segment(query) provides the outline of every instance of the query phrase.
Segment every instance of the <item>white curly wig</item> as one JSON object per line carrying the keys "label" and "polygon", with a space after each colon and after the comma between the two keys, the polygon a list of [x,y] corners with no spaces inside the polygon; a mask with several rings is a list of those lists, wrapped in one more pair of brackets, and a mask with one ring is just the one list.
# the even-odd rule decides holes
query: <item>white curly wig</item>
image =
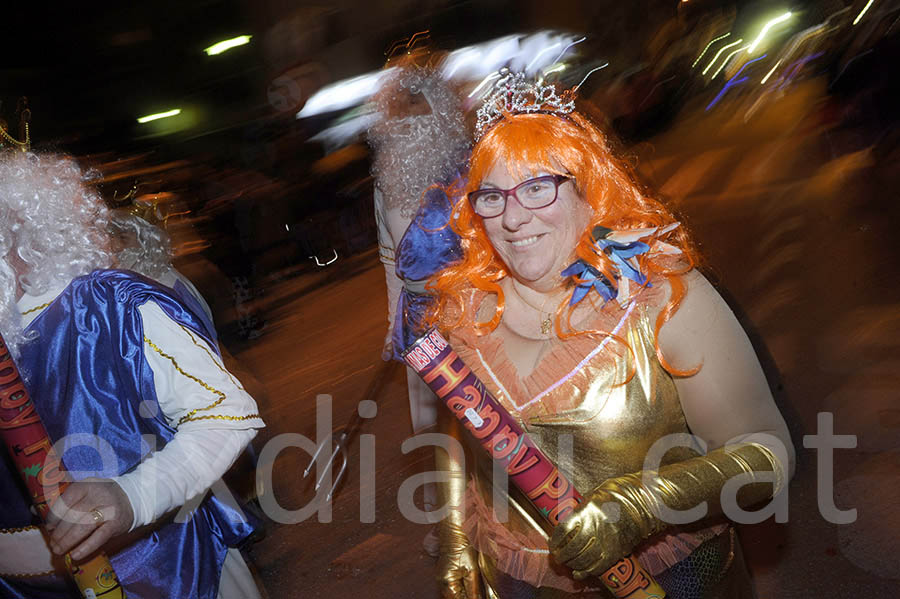
{"label": "white curly wig", "polygon": [[163,281],[172,269],[172,259],[173,255],[170,237],[165,230],[122,208],[110,211],[109,232],[118,240],[116,256],[117,268],[134,271],[154,280]]}
{"label": "white curly wig", "polygon": [[[383,193],[385,205],[389,208],[399,208],[403,217],[412,218],[421,204],[424,191],[433,183],[445,183],[462,167],[470,145],[460,99],[448,83],[436,72],[428,68],[407,66],[397,68],[385,81],[373,98],[377,116],[368,130],[368,140],[374,151],[372,170],[376,183]],[[427,114],[394,114],[401,111],[408,96],[422,93],[431,111]]]}
{"label": "white curly wig", "polygon": [[113,263],[107,230],[109,213],[98,193],[86,184],[86,176],[72,159],[59,155],[12,152],[0,153],[0,329],[14,355],[18,355],[18,348],[26,339],[16,302],[21,292],[38,295],[98,268],[110,267]]}

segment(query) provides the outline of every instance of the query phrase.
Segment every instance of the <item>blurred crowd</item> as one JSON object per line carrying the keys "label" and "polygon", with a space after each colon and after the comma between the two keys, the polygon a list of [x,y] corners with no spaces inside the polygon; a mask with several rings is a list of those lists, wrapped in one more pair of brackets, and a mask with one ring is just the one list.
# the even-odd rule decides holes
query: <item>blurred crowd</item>
{"label": "blurred crowd", "polygon": [[[264,329],[265,317],[254,308],[254,298],[280,279],[321,269],[339,269],[344,258],[372,248],[376,242],[368,149],[359,130],[334,144],[309,139],[360,108],[367,99],[361,96],[348,108],[304,119],[294,118],[307,99],[341,72],[350,75],[347,64],[372,40],[331,41],[328,30],[357,17],[347,6],[325,11],[306,7],[283,11],[271,6],[255,19],[263,29],[255,57],[263,63],[254,77],[267,84],[265,106],[251,105],[223,139],[201,146],[176,133],[134,153],[106,150],[80,156],[85,165],[100,171],[99,188],[111,205],[146,204],[173,237],[179,266],[196,278],[227,334],[252,339]],[[573,22],[582,9],[589,25],[573,31],[579,42],[558,63],[555,74],[562,85],[571,86],[590,74],[580,91],[584,105],[621,137],[624,147],[643,155],[641,144],[666,131],[675,122],[727,114],[736,125],[708,132],[715,136],[740,135],[761,139],[778,134],[776,127],[805,128],[825,137],[833,159],[868,148],[873,160],[895,153],[896,84],[887,65],[896,53],[899,7],[896,2],[811,2],[792,8],[769,2],[718,3],[687,1],[646,4],[644,19],[636,7],[606,7],[605,12],[580,6],[562,7],[554,19]],[[412,43],[452,53],[455,39],[487,44],[490,39],[472,40],[472,32],[455,32],[447,22],[463,9],[435,1],[430,14],[439,31],[425,32]],[[477,10],[488,15],[504,14],[502,3],[486,3]],[[475,89],[478,79],[453,80],[462,94]],[[536,25],[533,13],[526,10],[513,21]],[[780,123],[760,116],[779,112],[788,116]],[[385,49],[410,47],[408,37]],[[377,55],[366,62],[377,67]],[[36,140],[36,148],[52,140]]]}

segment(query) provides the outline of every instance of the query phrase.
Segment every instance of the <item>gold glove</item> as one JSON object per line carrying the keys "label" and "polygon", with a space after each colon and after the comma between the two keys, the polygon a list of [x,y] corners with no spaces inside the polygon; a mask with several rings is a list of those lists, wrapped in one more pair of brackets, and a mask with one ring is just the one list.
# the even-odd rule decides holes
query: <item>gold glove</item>
{"label": "gold glove", "polygon": [[[728,480],[737,475],[747,475],[740,480],[745,483],[737,493],[737,504],[745,507],[766,499],[779,492],[784,480],[784,469],[771,450],[760,444],[748,443],[717,449],[707,455],[662,467],[658,472],[645,471],[609,479],[595,489],[567,520],[555,528],[550,541],[551,552],[557,561],[573,569],[573,576],[578,579],[603,573],[643,540],[666,529],[673,520],[666,517],[666,510],[688,510],[705,501],[708,509],[702,517],[722,513],[720,493]],[[757,475],[764,472],[775,474],[774,490],[769,473],[763,482]]]}
{"label": "gold glove", "polygon": [[[442,599],[482,599],[477,551],[471,546],[467,537],[462,529],[466,482],[465,473],[465,459],[462,452],[449,452],[441,447],[436,447],[435,454],[436,470],[447,472],[450,480],[437,484],[439,504],[449,506],[448,514],[439,524],[440,556],[438,563],[437,579],[441,585]],[[439,417],[441,431],[457,439],[460,439],[458,422],[448,414],[445,419],[443,414]]]}

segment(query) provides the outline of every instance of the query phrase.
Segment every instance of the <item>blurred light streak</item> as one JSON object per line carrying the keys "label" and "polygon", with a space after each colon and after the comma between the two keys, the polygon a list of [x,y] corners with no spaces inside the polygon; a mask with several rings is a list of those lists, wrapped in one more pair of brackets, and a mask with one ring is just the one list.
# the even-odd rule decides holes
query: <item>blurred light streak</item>
{"label": "blurred light streak", "polygon": [[524,70],[527,72],[540,57],[542,55],[546,52],[551,50],[561,44],[561,42],[557,42],[553,44],[544,48],[537,53],[534,57],[526,66]]}
{"label": "blurred light streak", "polygon": [[326,266],[331,264],[336,261],[337,261],[338,257],[337,251],[333,249],[334,257],[326,262],[320,262],[317,256],[308,256],[315,260],[317,266]]}
{"label": "blurred light streak", "polygon": [[714,105],[718,103],[727,91],[731,88],[747,81],[749,77],[744,77],[737,79],[747,66],[768,56],[764,54],[758,58],[748,61],[743,65],[741,67],[735,75],[725,83],[722,89],[706,108],[705,111],[709,111]]}
{"label": "blurred light streak", "polygon": [[466,64],[473,61],[477,61],[477,57],[479,57],[481,53],[477,47],[469,46],[457,50],[450,54],[444,64],[443,75],[446,79],[450,79],[454,77],[457,70]]}
{"label": "blurred light streak", "polygon": [[793,14],[789,11],[771,20],[763,27],[755,41],[750,46],[747,53],[753,53],[757,46],[772,27],[789,19]]}
{"label": "blurred light streak", "polygon": [[838,81],[849,66],[858,59],[865,55],[869,54],[874,50],[870,49],[857,55],[852,58],[845,64],[829,86],[829,89],[834,86],[837,81]]}
{"label": "blurred light streak", "polygon": [[807,43],[814,37],[818,35],[825,34],[835,29],[834,27],[829,28],[827,24],[834,17],[848,9],[844,9],[833,14],[824,22],[797,33],[790,39],[788,44],[780,53],[779,58],[772,70],[760,83],[765,84],[768,79],[774,72],[781,63],[793,56],[803,44]]}
{"label": "blurred light streak", "polygon": [[727,49],[741,43],[743,41],[740,37],[739,39],[732,43],[722,47],[716,54],[712,60],[702,72],[702,75],[706,75],[709,70],[717,61],[720,55]]}
{"label": "blurred light streak", "polygon": [[513,71],[525,71],[529,76],[549,65],[555,64],[559,60],[549,60],[548,52],[565,44],[567,49],[577,40],[573,35],[541,31],[528,35],[518,34],[495,39],[481,44],[465,47],[450,53],[439,68],[444,79],[454,78],[462,80],[478,80],[506,65]]}
{"label": "blurred light streak", "polygon": [[690,68],[695,68],[704,55],[711,45],[720,40],[731,35],[731,31],[721,36],[715,38],[709,42],[694,62]]}
{"label": "blurred light streak", "polygon": [[[484,78],[481,85],[497,77],[497,70],[507,65],[512,71],[544,68],[558,61],[548,61],[547,52],[566,44],[563,54],[571,46],[585,39],[576,40],[574,35],[539,31],[528,35],[519,34],[505,36],[480,44],[464,47],[449,53],[437,68],[443,78],[467,82]],[[363,104],[379,89],[385,79],[395,69],[391,67],[333,83],[318,90],[296,115],[297,120],[305,118],[346,109]],[[365,109],[324,130],[312,139],[323,142],[329,147],[336,148],[365,129],[376,116],[371,110]],[[470,96],[478,93],[479,87]]]}
{"label": "blurred light streak", "polygon": [[321,89],[312,96],[298,113],[295,118],[300,119],[353,106],[363,101],[377,91],[382,79],[394,71],[394,67],[366,74],[336,82]]}
{"label": "blurred light streak", "polygon": [[776,88],[779,90],[783,89],[797,74],[803,66],[815,59],[824,55],[821,51],[802,58],[796,61],[787,69],[788,73],[781,78],[782,83]]}
{"label": "blurred light streak", "polygon": [[189,167],[189,162],[182,160],[164,163],[156,166],[138,168],[121,171],[111,175],[106,175],[97,182],[106,184],[125,179],[130,179],[141,176],[163,172],[170,170]]}
{"label": "blurred light streak", "polygon": [[310,141],[323,143],[327,152],[329,153],[333,152],[342,146],[347,141],[355,138],[373,125],[379,116],[375,111],[369,110],[361,110],[352,115],[325,129],[310,138]]}
{"label": "blurred light streak", "polygon": [[764,94],[759,94],[759,96],[745,113],[742,121],[746,124],[749,120],[768,100],[768,94]]}
{"label": "blurred light streak", "polygon": [[722,71],[729,62],[731,58],[740,52],[748,48],[748,46],[743,46],[731,52],[725,59],[715,73],[711,76],[711,80],[716,78],[718,74]]}
{"label": "blurred light streak", "polygon": [[164,118],[175,116],[181,113],[181,109],[175,109],[164,112],[157,113],[141,117],[137,119],[137,123],[145,123]]}
{"label": "blurred light streak", "polygon": [[857,25],[869,8],[873,4],[874,0],[869,0],[868,2],[859,14],[852,23],[853,26]]}
{"label": "blurred light streak", "polygon": [[485,77],[467,97],[470,98],[474,97],[488,82],[492,80],[500,77],[499,73],[492,73]]}
{"label": "blurred light streak", "polygon": [[645,104],[653,95],[657,88],[672,80],[677,77],[674,75],[667,78],[656,83],[651,89],[645,97],[638,106],[639,111]]}
{"label": "blurred light streak", "polygon": [[574,87],[572,91],[577,91],[592,74],[597,71],[609,66],[609,62],[606,63],[589,71],[584,77],[579,84]]}
{"label": "blurred light streak", "polygon": [[566,64],[559,64],[559,65],[543,73],[544,77],[548,75],[553,73],[562,71],[566,68]]}
{"label": "blurred light streak", "polygon": [[499,40],[492,44],[488,45],[484,52],[482,61],[484,65],[494,65],[490,70],[497,70],[511,58],[517,55],[520,50],[520,40],[518,36],[509,36]]}
{"label": "blurred light streak", "polygon": [[573,46],[586,40],[588,38],[584,35],[583,37],[568,44],[559,54],[552,62],[551,64],[558,62],[564,55],[566,51]]}
{"label": "blurred light streak", "polygon": [[221,54],[230,49],[240,46],[248,44],[252,36],[248,35],[242,35],[237,37],[222,41],[212,45],[204,50],[205,53],[210,56]]}
{"label": "blurred light streak", "polygon": [[779,59],[776,63],[768,73],[761,81],[759,84],[764,85],[770,77],[775,71],[781,63],[783,59]]}
{"label": "blurred light streak", "polygon": [[835,12],[828,16],[822,24],[825,25],[829,24],[832,20],[840,16],[844,13],[852,9],[852,6],[848,6],[844,8]]}
{"label": "blurred light streak", "polygon": [[415,33],[409,38],[404,38],[393,43],[384,53],[388,63],[393,58],[401,46],[405,47],[405,52],[400,51],[401,54],[410,54],[418,37],[420,36],[427,41],[430,37],[430,30],[426,29]]}
{"label": "blurred light streak", "polygon": [[898,18],[893,21],[891,25],[884,34],[884,38],[890,35],[894,27],[900,19],[899,15]]}

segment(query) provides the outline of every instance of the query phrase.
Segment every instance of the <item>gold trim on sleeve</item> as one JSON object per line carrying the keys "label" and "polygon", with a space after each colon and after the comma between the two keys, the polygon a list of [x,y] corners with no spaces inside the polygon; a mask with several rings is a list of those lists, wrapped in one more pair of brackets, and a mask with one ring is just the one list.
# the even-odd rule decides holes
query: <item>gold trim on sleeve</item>
{"label": "gold trim on sleeve", "polygon": [[34,307],[21,313],[24,316],[47,307],[53,302],[51,301]]}
{"label": "gold trim on sleeve", "polygon": [[0,528],[0,534],[14,534],[38,529],[40,527],[32,525],[14,528]]}
{"label": "gold trim on sleeve", "polygon": [[258,413],[241,416],[217,415],[202,415],[191,418],[191,421],[208,420],[242,421],[261,418]]}
{"label": "gold trim on sleeve", "polygon": [[232,374],[221,365],[211,353],[205,344],[198,343],[193,334],[189,329],[180,323],[177,324],[188,334],[194,344],[205,352],[220,371],[224,373],[234,385],[242,391],[247,392],[239,380],[235,379]]}
{"label": "gold trim on sleeve", "polygon": [[200,385],[200,386],[218,396],[218,399],[208,406],[192,410],[180,418],[176,427],[188,421],[211,418],[213,417],[195,417],[197,412],[209,410],[221,404],[226,398],[226,393],[214,388],[198,378],[184,371],[173,357],[165,353],[145,335],[144,341],[155,351],[161,356],[169,360],[177,371],[184,376]]}
{"label": "gold trim on sleeve", "polygon": [[3,573],[2,576],[11,578],[20,579],[29,579],[45,577],[53,575],[63,575],[56,570],[50,570],[44,572],[25,574],[7,573]]}

